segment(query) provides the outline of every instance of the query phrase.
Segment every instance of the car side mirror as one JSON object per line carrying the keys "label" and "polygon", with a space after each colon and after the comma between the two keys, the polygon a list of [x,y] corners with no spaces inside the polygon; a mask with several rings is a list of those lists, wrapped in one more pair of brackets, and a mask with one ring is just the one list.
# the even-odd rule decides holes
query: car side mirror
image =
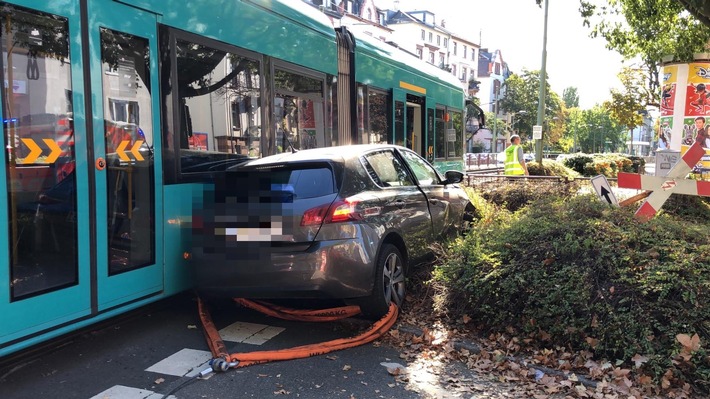
{"label": "car side mirror", "polygon": [[445,184],[453,184],[462,182],[464,179],[464,174],[461,172],[453,170],[450,170],[444,173],[446,178]]}

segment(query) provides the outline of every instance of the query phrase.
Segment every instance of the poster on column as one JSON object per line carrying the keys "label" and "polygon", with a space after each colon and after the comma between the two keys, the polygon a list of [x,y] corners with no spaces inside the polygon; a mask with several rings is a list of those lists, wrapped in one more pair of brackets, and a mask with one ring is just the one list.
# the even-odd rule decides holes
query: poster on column
{"label": "poster on column", "polygon": [[674,105],[676,93],[676,89],[678,69],[678,65],[670,65],[663,68],[663,80],[661,98],[661,107],[660,105],[661,116],[672,116],[674,111]]}
{"label": "poster on column", "polygon": [[696,166],[693,171],[697,175],[705,177],[710,171],[710,137],[707,124],[710,113],[710,62],[697,62],[688,64],[688,76],[686,89],[681,148],[681,153],[684,154],[691,145],[696,142],[702,145],[706,150],[706,154]]}
{"label": "poster on column", "polygon": [[659,128],[657,141],[658,145],[658,149],[671,149],[671,138],[673,126],[673,118],[668,116],[660,118]]}

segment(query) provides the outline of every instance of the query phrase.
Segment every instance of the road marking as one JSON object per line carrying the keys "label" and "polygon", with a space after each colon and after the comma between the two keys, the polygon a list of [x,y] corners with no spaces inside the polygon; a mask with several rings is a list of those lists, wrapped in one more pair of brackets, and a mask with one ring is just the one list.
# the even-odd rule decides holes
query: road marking
{"label": "road marking", "polygon": [[145,370],[146,371],[170,375],[181,377],[186,376],[190,377],[196,375],[209,366],[208,363],[212,358],[211,352],[199,350],[189,349],[185,348],[153,365]]}
{"label": "road marking", "polygon": [[[164,396],[149,390],[128,387],[120,385],[116,385],[90,398],[91,399],[159,399]],[[174,396],[169,394],[168,399],[178,399]]]}
{"label": "road marking", "polygon": [[244,322],[236,322],[218,331],[224,341],[250,344],[255,345],[261,345],[270,339],[283,332],[285,328],[271,326]]}

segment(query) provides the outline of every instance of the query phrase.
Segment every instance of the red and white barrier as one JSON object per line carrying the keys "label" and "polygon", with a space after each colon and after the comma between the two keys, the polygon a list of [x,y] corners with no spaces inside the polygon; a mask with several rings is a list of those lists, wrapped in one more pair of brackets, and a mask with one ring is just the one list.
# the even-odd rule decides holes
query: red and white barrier
{"label": "red and white barrier", "polygon": [[628,188],[642,190],[649,190],[653,192],[637,211],[635,216],[643,220],[648,220],[656,215],[671,194],[679,194],[703,196],[710,196],[710,182],[685,179],[685,177],[700,160],[705,155],[705,151],[700,144],[694,143],[670,171],[666,177],[641,175],[622,172],[618,174],[618,186],[622,188]]}

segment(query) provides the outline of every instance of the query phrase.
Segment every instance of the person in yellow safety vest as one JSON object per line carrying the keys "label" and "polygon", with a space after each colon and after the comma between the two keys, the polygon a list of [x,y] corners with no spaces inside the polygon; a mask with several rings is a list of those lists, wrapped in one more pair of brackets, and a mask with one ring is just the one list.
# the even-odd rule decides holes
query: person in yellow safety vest
{"label": "person in yellow safety vest", "polygon": [[520,136],[516,135],[512,135],[510,138],[511,144],[505,151],[504,175],[529,175],[525,161],[522,146],[520,146]]}

